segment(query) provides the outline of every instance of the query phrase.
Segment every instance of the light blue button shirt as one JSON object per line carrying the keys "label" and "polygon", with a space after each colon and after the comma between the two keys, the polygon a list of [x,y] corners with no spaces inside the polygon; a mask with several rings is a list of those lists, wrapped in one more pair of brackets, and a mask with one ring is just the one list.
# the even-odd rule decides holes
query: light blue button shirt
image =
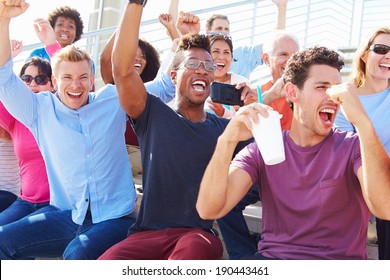
{"label": "light blue button shirt", "polygon": [[126,149],[124,136],[127,117],[120,105],[115,87],[111,85],[104,87],[96,93],[90,93],[88,104],[77,110],[71,109],[62,104],[58,98],[49,92],[34,94],[13,72],[13,63],[10,59],[0,70],[0,99],[11,114],[31,130],[36,139],[45,161],[50,185],[50,203],[62,210],[72,209],[72,218],[75,223],[82,224],[89,206],[94,223],[124,216],[132,213],[135,208],[136,197],[129,159]]}
{"label": "light blue button shirt", "polygon": [[248,79],[250,78],[250,74],[253,72],[256,67],[263,64],[262,57],[262,45],[252,45],[248,46],[241,46],[233,49],[233,59],[232,63],[230,67],[230,72],[241,75]]}
{"label": "light blue button shirt", "polygon": [[26,60],[27,61],[29,61],[31,58],[36,56],[49,61],[51,60],[49,54],[47,53],[45,48],[44,47],[40,48],[34,49]]}
{"label": "light blue button shirt", "polygon": [[175,95],[176,89],[170,76],[166,71],[162,71],[158,73],[158,74],[155,78],[155,79],[149,82],[145,83],[146,90],[151,94],[152,94],[160,98],[164,103],[168,103],[175,98]]}

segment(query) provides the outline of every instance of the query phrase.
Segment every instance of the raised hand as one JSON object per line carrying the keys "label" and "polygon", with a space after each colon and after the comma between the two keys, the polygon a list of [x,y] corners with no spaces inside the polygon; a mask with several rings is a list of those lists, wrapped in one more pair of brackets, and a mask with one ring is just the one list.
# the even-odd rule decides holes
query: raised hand
{"label": "raised hand", "polygon": [[34,21],[34,28],[37,35],[37,36],[41,42],[47,46],[50,45],[54,44],[56,41],[56,37],[53,29],[50,23],[47,19],[39,18],[35,20]]}
{"label": "raised hand", "polygon": [[175,27],[175,21],[174,23],[173,18],[171,14],[167,13],[163,13],[159,15],[159,19],[160,23],[164,25],[167,29],[172,26]]}
{"label": "raised hand", "polygon": [[200,29],[200,21],[199,17],[191,13],[187,12],[186,13],[181,11],[178,18],[177,23],[176,21],[176,26],[181,33],[182,35],[189,34],[195,34],[199,33]]}
{"label": "raised hand", "polygon": [[272,0],[272,1],[276,6],[281,7],[286,7],[287,5],[288,0]]}
{"label": "raised hand", "polygon": [[3,18],[13,18],[18,16],[23,13],[28,9],[29,5],[28,3],[23,0],[0,0],[0,17]]}
{"label": "raised hand", "polygon": [[170,37],[173,40],[177,38],[179,38],[180,34],[178,34],[178,30],[176,28],[174,20],[171,14],[167,13],[163,13],[159,15],[159,19],[160,23],[164,25],[167,31],[167,33]]}
{"label": "raised hand", "polygon": [[347,120],[356,126],[358,122],[367,117],[365,110],[361,103],[357,93],[357,87],[352,83],[342,83],[344,84],[333,85],[332,87],[328,88],[326,92],[335,103],[341,105],[341,108]]}
{"label": "raised hand", "polygon": [[14,58],[21,53],[23,49],[23,45],[22,41],[12,40],[11,41],[11,54],[13,58]]}

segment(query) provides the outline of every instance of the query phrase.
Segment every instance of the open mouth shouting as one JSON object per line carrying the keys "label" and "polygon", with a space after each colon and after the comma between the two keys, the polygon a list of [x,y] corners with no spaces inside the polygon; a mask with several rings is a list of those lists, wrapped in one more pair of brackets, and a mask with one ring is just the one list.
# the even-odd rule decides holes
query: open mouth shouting
{"label": "open mouth shouting", "polygon": [[192,89],[196,92],[203,93],[206,89],[206,82],[203,80],[196,80],[190,85],[192,85]]}
{"label": "open mouth shouting", "polygon": [[379,66],[380,68],[386,71],[389,71],[390,69],[390,64],[381,63]]}
{"label": "open mouth shouting", "polygon": [[335,118],[335,114],[337,110],[335,109],[329,108],[325,108],[320,110],[319,115],[320,119],[324,125],[325,126],[330,127],[328,126],[332,126]]}
{"label": "open mouth shouting", "polygon": [[223,68],[224,68],[226,64],[222,63],[216,63],[217,69],[218,70],[223,70]]}
{"label": "open mouth shouting", "polygon": [[60,39],[67,40],[69,39],[69,36],[65,34],[61,34],[60,37]]}
{"label": "open mouth shouting", "polygon": [[68,91],[67,93],[70,98],[74,99],[78,99],[82,96],[83,92],[72,92]]}

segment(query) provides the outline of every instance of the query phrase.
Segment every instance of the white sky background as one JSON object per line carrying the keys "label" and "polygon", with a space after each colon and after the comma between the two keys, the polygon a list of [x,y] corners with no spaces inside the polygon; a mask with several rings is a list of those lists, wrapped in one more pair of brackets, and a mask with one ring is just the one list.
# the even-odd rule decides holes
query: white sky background
{"label": "white sky background", "polygon": [[[68,5],[79,10],[84,22],[84,32],[88,32],[88,26],[89,16],[93,11],[95,0],[27,0],[30,6],[26,13],[11,21],[11,38],[23,41],[24,45],[35,43],[39,43],[33,28],[33,20],[39,17],[47,18],[48,13],[57,6]],[[236,0],[179,0],[179,10],[190,11],[208,8],[230,3],[240,2]],[[166,12],[169,6],[170,0],[148,0],[148,4],[144,10],[143,20],[156,19],[161,12]],[[389,10],[388,0],[373,0],[368,3],[387,3],[384,11],[372,14],[374,18],[371,19],[375,28],[381,25],[388,25],[388,19],[385,15],[387,10]],[[288,5],[290,14],[293,10],[292,9],[294,1],[288,1],[292,3]],[[126,0],[115,0],[121,2],[126,3]],[[357,0],[356,3],[360,3],[364,0]],[[205,23],[201,23],[202,29]],[[341,3],[348,0],[342,0]],[[296,30],[288,30],[293,32]],[[336,32],[337,35],[337,30],[333,30]],[[266,0],[270,2],[272,0]]]}
{"label": "white sky background", "polygon": [[[11,31],[10,35],[12,39],[23,41],[24,45],[39,43],[39,41],[35,33],[33,26],[33,20],[37,18],[47,18],[48,13],[58,6],[68,5],[78,10],[83,18],[84,24],[84,32],[88,32],[88,26],[89,14],[93,12],[95,0],[26,0],[30,5],[29,9],[21,16],[11,21]],[[195,10],[216,6],[223,4],[237,2],[233,0],[180,0],[179,5],[179,11],[184,10],[188,11]],[[168,10],[169,4],[169,0],[148,0],[147,6],[145,8],[143,16],[143,20],[152,19],[157,18],[160,13]]]}

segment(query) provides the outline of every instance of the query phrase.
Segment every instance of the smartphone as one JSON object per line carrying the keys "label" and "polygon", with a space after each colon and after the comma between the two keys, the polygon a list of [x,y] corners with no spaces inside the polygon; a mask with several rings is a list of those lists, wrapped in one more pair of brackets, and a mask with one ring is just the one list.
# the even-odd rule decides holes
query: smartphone
{"label": "smartphone", "polygon": [[243,89],[243,88],[237,90],[234,85],[224,83],[216,82],[212,82],[210,86],[210,97],[213,102],[229,105],[236,105],[243,106],[244,102],[241,98],[241,93]]}

